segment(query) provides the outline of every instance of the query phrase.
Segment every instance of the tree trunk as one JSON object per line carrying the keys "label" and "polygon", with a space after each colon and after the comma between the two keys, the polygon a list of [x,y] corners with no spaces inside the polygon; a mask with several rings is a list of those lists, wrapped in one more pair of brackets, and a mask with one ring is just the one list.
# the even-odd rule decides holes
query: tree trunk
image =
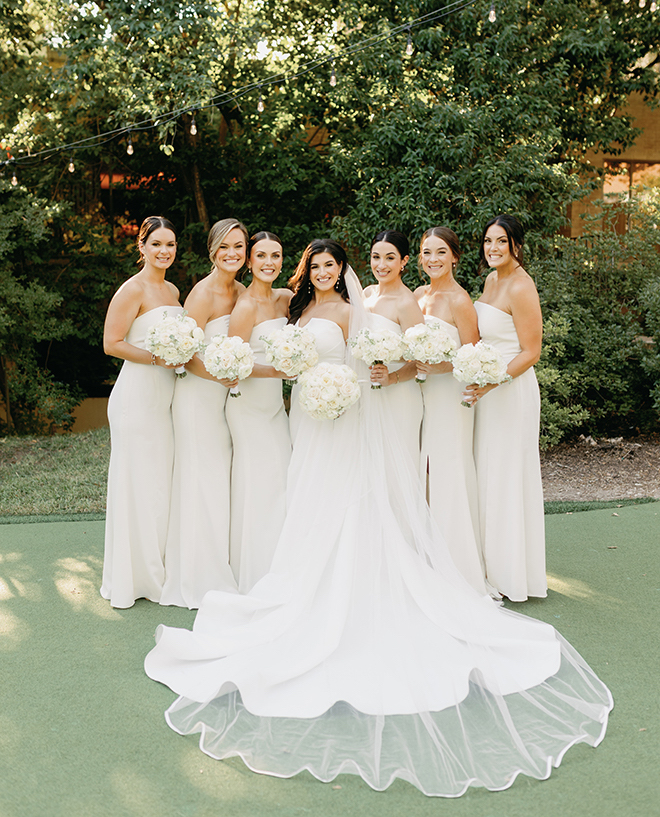
{"label": "tree trunk", "polygon": [[2,389],[2,395],[5,407],[6,421],[7,428],[10,430],[14,430],[14,425],[11,413],[9,388],[9,384],[7,374],[6,362],[4,356],[0,356],[0,386]]}

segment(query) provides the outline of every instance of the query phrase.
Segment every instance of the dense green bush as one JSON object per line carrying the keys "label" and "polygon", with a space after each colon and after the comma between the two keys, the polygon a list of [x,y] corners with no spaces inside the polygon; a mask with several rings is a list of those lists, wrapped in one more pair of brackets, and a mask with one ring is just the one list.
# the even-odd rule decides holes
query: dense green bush
{"label": "dense green bush", "polygon": [[[544,257],[538,256],[529,268],[537,283],[546,320],[545,350],[538,369],[544,404],[542,421],[544,438],[551,444],[569,433],[581,429],[592,434],[633,434],[654,429],[657,425],[660,409],[660,356],[660,255],[658,251],[660,215],[658,195],[649,195],[646,199],[603,205],[603,218],[590,221],[584,234],[576,239],[556,237]],[[614,227],[623,220],[627,221],[628,230],[620,235]]]}

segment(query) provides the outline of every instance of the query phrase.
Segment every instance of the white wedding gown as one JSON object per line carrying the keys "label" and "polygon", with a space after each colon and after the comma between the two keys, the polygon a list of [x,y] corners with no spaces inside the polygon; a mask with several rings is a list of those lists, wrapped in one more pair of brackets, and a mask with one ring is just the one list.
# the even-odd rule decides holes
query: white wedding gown
{"label": "white wedding gown", "polygon": [[[228,390],[218,382],[188,374],[176,382],[172,410],[174,426],[175,452],[171,510],[165,554],[165,581],[160,604],[197,608],[208,590],[236,590],[236,585],[229,563],[230,481],[232,447],[225,411]],[[208,344],[215,335],[227,333],[229,314],[209,321],[205,328],[205,340]]]}
{"label": "white wedding gown", "polygon": [[[487,393],[476,405],[474,449],[479,497],[480,529],[487,580],[501,593],[513,601],[524,601],[530,596],[547,597],[544,510],[539,451],[540,396],[534,369],[530,368],[521,375]],[[499,350],[508,364],[521,350],[512,315],[478,300],[475,304],[482,339]]]}
{"label": "white wedding gown", "polygon": [[[105,547],[101,595],[117,608],[127,608],[143,597],[155,602],[160,601],[164,580],[164,555],[170,509],[174,447],[171,407],[175,385],[174,371],[162,367],[124,361],[108,402],[108,416],[111,434],[111,453],[108,477]],[[145,312],[134,320],[125,338],[128,343],[144,350],[148,329],[161,319],[164,312],[171,316],[182,313],[182,306],[161,306]]]}
{"label": "white wedding gown", "polygon": [[[421,503],[417,468],[407,468],[404,448],[378,394],[370,390],[365,370],[362,400],[335,421],[317,421],[300,413],[290,468],[287,515],[270,572],[245,596],[210,591],[203,601],[192,632],[161,626],[144,666],[149,676],[166,684],[180,696],[167,711],[168,724],[182,734],[199,732],[201,750],[217,758],[240,756],[251,769],[285,778],[306,769],[325,782],[342,772],[360,774],[373,789],[384,789],[399,776],[431,795],[458,796],[470,785],[506,789],[520,772],[544,779],[571,745],[582,740],[594,745],[601,741],[612,702],[608,689],[551,626],[506,610],[473,590],[457,571]],[[343,362],[345,345],[341,329],[330,320],[312,319],[306,326],[315,334],[321,361]]]}
{"label": "white wedding gown", "polygon": [[[231,484],[230,563],[241,593],[246,593],[268,572],[285,517],[287,471],[291,453],[289,426],[282,398],[282,381],[278,378],[249,378],[239,383],[240,397],[227,399],[226,413],[233,446]],[[262,322],[254,327],[249,342],[254,354],[256,363],[267,364],[264,343],[260,338],[282,328],[288,320],[283,317]]]}
{"label": "white wedding gown", "polygon": [[[424,404],[420,465],[423,479],[427,479],[427,491],[430,511],[447,544],[454,563],[469,583],[480,592],[486,592],[480,540],[476,474],[473,451],[474,411],[461,405],[463,391],[467,384],[458,382],[450,373],[429,376],[421,386]],[[430,325],[437,322],[460,348],[461,342],[457,327],[435,316],[425,316],[425,322]]]}

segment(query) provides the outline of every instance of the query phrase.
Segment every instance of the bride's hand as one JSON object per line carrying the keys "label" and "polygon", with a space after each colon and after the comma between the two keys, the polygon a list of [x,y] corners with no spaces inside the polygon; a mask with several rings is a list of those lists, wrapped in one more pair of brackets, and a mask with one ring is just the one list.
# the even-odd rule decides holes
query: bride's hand
{"label": "bride's hand", "polygon": [[388,368],[383,364],[376,364],[370,368],[370,376],[371,382],[382,386],[386,386],[390,385],[390,374]]}

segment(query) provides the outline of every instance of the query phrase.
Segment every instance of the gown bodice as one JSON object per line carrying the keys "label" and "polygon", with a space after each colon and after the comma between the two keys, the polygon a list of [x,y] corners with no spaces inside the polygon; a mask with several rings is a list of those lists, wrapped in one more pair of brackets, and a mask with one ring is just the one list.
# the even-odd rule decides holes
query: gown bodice
{"label": "gown bodice", "polygon": [[145,341],[148,330],[165,314],[171,317],[183,313],[183,307],[177,306],[164,305],[152,309],[140,315],[133,321],[124,340],[132,345],[142,349],[146,348]]}
{"label": "gown bodice", "polygon": [[509,314],[489,304],[477,300],[474,305],[477,312],[479,330],[482,340],[496,348],[503,356],[507,363],[522,351],[516,330],[513,317]]}
{"label": "gown bodice", "polygon": [[205,341],[208,345],[216,335],[223,334],[227,334],[229,325],[230,315],[228,314],[209,320],[204,329]]}
{"label": "gown bodice", "polygon": [[281,318],[270,319],[259,323],[254,326],[249,340],[249,343],[254,353],[255,363],[269,365],[265,355],[265,346],[262,337],[267,337],[272,333],[283,328],[287,322],[287,317],[279,317]]}
{"label": "gown bodice", "polygon": [[314,335],[320,363],[342,364],[345,362],[346,344],[341,327],[332,320],[322,318],[312,317],[307,323],[300,327],[308,330]]}
{"label": "gown bodice", "polygon": [[457,345],[457,348],[461,346],[460,334],[456,326],[438,317],[430,315],[425,315],[424,320],[427,325],[439,324]]}

